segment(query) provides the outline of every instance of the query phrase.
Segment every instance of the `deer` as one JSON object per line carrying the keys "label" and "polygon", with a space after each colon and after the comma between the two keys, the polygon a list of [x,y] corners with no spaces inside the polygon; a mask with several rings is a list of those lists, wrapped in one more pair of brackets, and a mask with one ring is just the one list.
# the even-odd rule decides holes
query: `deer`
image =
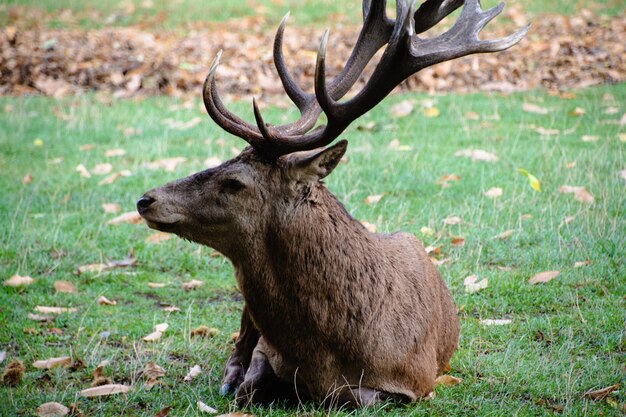
{"label": "deer", "polygon": [[[282,125],[266,124],[255,99],[253,103],[255,125],[244,121],[226,108],[217,90],[216,74],[222,51],[217,54],[203,86],[202,97],[208,114],[221,129],[246,141],[248,145],[238,156],[219,165],[148,191],[137,201],[137,210],[148,226],[215,249],[232,263],[237,285],[244,301],[239,335],[224,368],[220,392],[225,396],[234,392],[238,404],[268,404],[281,399],[310,400],[334,407],[362,407],[390,401],[411,402],[431,395],[436,377],[450,369],[449,362],[458,344],[460,327],[457,310],[449,289],[418,239],[411,233],[373,234],[349,214],[339,200],[325,187],[323,181],[339,164],[348,147],[345,138],[333,144],[352,122],[373,108],[408,77],[429,66],[470,54],[502,51],[518,43],[529,29],[528,25],[507,36],[493,40],[479,40],[478,33],[503,10],[504,4],[483,11],[478,0],[427,0],[417,7],[414,1],[397,0],[395,19],[387,17],[385,0],[363,0],[363,25],[343,70],[331,80],[327,80],[325,64],[329,30],[322,36],[316,60],[313,92],[306,92],[298,85],[286,66],[282,45],[288,13],[276,31],[273,49],[274,63],[285,92],[301,113],[298,120]],[[385,48],[364,87],[350,98],[344,98],[378,51]],[[459,17],[447,31],[434,37],[419,36],[463,5]],[[315,126],[322,112],[327,123]]]}

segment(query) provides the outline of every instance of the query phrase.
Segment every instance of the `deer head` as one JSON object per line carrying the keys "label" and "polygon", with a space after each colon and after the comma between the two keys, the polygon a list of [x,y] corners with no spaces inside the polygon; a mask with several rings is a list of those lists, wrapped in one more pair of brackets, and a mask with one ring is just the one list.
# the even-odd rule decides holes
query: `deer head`
{"label": "deer head", "polygon": [[[426,0],[416,11],[414,2],[396,0],[396,20],[386,17],[386,0],[363,0],[363,25],[353,50],[343,70],[331,81],[326,81],[325,66],[328,31],[322,37],[316,61],[314,93],[304,92],[290,75],[284,61],[282,43],[287,16],[280,23],[274,42],[274,62],[286,93],[301,112],[301,117],[295,122],[278,126],[265,123],[257,105],[253,99],[256,125],[249,124],[227,110],[220,99],[216,86],[216,75],[221,53],[215,58],[204,84],[203,98],[206,109],[214,121],[226,131],[243,139],[251,145],[238,156],[213,169],[206,170],[147,192],[137,203],[137,209],[151,228],[174,233],[184,238],[213,247],[232,259],[246,247],[282,211],[291,209],[311,186],[319,186],[319,181],[335,168],[346,149],[346,141],[325,150],[321,148],[330,144],[356,119],[374,107],[399,84],[411,75],[426,67],[468,54],[499,51],[514,45],[526,34],[528,26],[505,38],[493,40],[478,40],[478,34],[488,22],[501,12],[503,4],[482,12],[478,0]],[[350,99],[339,101],[353,86],[377,51],[385,46],[381,59],[363,89]],[[463,4],[463,9],[457,21],[447,32],[432,38],[424,38],[419,36]],[[315,124],[322,111],[326,115],[327,124],[314,128]]]}

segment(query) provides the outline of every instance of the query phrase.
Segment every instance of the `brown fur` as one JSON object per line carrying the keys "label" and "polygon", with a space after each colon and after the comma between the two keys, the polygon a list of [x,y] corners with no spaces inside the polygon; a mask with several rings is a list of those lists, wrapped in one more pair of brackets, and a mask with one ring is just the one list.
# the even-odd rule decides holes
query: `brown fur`
{"label": "brown fur", "polygon": [[[327,149],[286,155],[277,161],[264,161],[251,148],[219,167],[199,173],[146,193],[151,202],[138,209],[150,227],[171,232],[219,250],[232,261],[245,303],[241,334],[225,371],[225,381],[239,385],[238,398],[260,389],[274,376],[302,392],[308,398],[323,402],[330,394],[358,396],[353,405],[369,404],[393,394],[411,400],[430,394],[436,375],[444,370],[458,342],[459,326],[455,305],[440,275],[427,256],[420,241],[408,233],[372,234],[350,216],[320,180],[332,171],[345,151],[345,141]],[[265,402],[271,398],[260,400],[250,397],[253,402]]]}

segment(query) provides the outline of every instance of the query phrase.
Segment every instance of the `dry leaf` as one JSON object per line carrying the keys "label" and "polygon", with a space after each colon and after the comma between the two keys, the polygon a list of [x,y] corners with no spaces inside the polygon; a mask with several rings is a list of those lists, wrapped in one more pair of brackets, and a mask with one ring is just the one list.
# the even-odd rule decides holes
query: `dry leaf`
{"label": "dry leaf", "polygon": [[431,254],[436,255],[440,255],[441,253],[441,247],[439,246],[428,246],[424,248],[425,252],[429,255]]}
{"label": "dry leaf", "polygon": [[590,265],[591,263],[591,261],[589,260],[584,260],[586,261],[581,261],[575,262],[574,267],[577,268]]}
{"label": "dry leaf", "polygon": [[106,396],[121,393],[126,393],[130,391],[130,387],[125,385],[117,384],[108,384],[106,385],[102,385],[97,387],[89,388],[82,390],[79,394],[84,397],[89,397]]}
{"label": "dry leaf", "polygon": [[483,150],[477,149],[466,149],[459,151],[455,152],[454,156],[462,156],[471,158],[472,160],[479,161],[493,162],[498,161],[498,157],[494,154]]}
{"label": "dry leaf", "polygon": [[197,401],[197,406],[199,410],[200,411],[206,413],[215,414],[218,412],[215,408],[211,407],[200,401]]}
{"label": "dry leaf", "polygon": [[89,272],[94,273],[98,273],[102,272],[107,269],[107,265],[102,263],[94,263],[96,264],[91,264],[80,266],[77,268],[77,272],[80,276],[80,274]]}
{"label": "dry leaf", "polygon": [[155,325],[154,330],[156,331],[165,332],[169,327],[170,326],[166,323],[162,323]]}
{"label": "dry leaf", "polygon": [[31,174],[27,174],[22,178],[21,183],[24,185],[26,185],[32,182],[33,178],[33,176]]}
{"label": "dry leaf", "polygon": [[144,368],[143,374],[147,379],[145,386],[147,390],[151,389],[154,385],[159,384],[158,378],[165,376],[165,370],[161,366],[157,365],[152,362],[148,362]]}
{"label": "dry leaf", "polygon": [[546,271],[535,274],[528,281],[529,284],[534,285],[540,283],[546,283],[557,277],[560,273],[559,271]]}
{"label": "dry leaf", "polygon": [[461,383],[463,379],[449,375],[445,374],[447,375],[441,375],[437,377],[434,383],[435,386],[441,385],[446,386],[455,386]]}
{"label": "dry leaf", "polygon": [[381,194],[379,195],[371,195],[366,198],[365,201],[366,204],[370,205],[378,203],[382,198],[384,196]]}
{"label": "dry leaf", "polygon": [[192,338],[195,337],[213,337],[219,334],[219,330],[215,328],[210,328],[207,326],[202,325],[192,330],[191,329],[190,335]]}
{"label": "dry leaf", "polygon": [[151,342],[158,341],[161,337],[163,333],[159,331],[155,331],[142,338],[144,339],[143,340],[147,342]]}
{"label": "dry leaf", "polygon": [[440,114],[440,110],[436,107],[428,107],[423,110],[423,115],[428,118],[434,118],[439,116]]}
{"label": "dry leaf", "polygon": [[191,368],[190,369],[188,373],[184,378],[184,381],[190,381],[199,375],[201,375],[200,374],[202,370],[200,366],[198,365],[196,365]]}
{"label": "dry leaf", "polygon": [[84,144],[79,146],[79,150],[83,152],[88,151],[94,149],[96,145],[94,144]]}
{"label": "dry leaf", "polygon": [[104,175],[108,174],[112,171],[113,167],[112,164],[108,163],[99,163],[101,164],[97,164],[92,168],[91,173],[95,175]]}
{"label": "dry leaf", "polygon": [[73,283],[72,283],[68,281],[64,281],[60,280],[61,281],[55,281],[54,285],[54,289],[58,292],[63,293],[75,293],[78,291],[77,290]]}
{"label": "dry leaf", "polygon": [[420,233],[421,233],[426,236],[433,236],[435,233],[436,232],[432,229],[428,227],[424,226],[425,227],[420,228]]}
{"label": "dry leaf", "polygon": [[21,361],[17,359],[15,359],[8,363],[2,375],[2,384],[9,386],[13,386],[17,385],[21,382],[25,369],[25,367]]}
{"label": "dry leaf", "polygon": [[233,412],[231,413],[223,414],[215,417],[256,417],[252,414],[240,412]]}
{"label": "dry leaf", "polygon": [[470,294],[475,293],[483,289],[488,287],[488,278],[481,279],[483,280],[478,281],[478,277],[474,275],[470,275],[464,279],[465,291]]}
{"label": "dry leaf", "polygon": [[626,169],[619,171],[619,173],[620,177],[626,181]]}
{"label": "dry leaf", "polygon": [[411,146],[405,145],[401,145],[398,139],[394,139],[389,143],[388,148],[393,150],[402,151],[406,152],[407,151],[411,151],[413,148]]}
{"label": "dry leaf", "polygon": [[437,180],[437,183],[441,185],[443,189],[449,187],[449,182],[454,181],[458,181],[462,178],[458,175],[454,174],[448,174],[450,175],[445,175],[441,177]]}
{"label": "dry leaf", "polygon": [[465,239],[461,237],[453,237],[451,240],[451,244],[454,246],[463,246],[465,243]]}
{"label": "dry leaf", "polygon": [[523,102],[522,110],[529,113],[544,115],[548,114],[550,111],[549,109],[542,107],[539,106],[535,104],[525,102],[524,104]]}
{"label": "dry leaf", "polygon": [[457,225],[461,223],[461,221],[460,217],[456,216],[451,216],[449,217],[444,219],[443,222],[446,225]]}
{"label": "dry leaf", "polygon": [[177,312],[181,311],[180,308],[179,308],[175,306],[166,306],[168,307],[163,307],[162,310],[168,312]]}
{"label": "dry leaf", "polygon": [[154,417],[166,417],[171,409],[171,406],[166,406],[156,413]]}
{"label": "dry leaf", "polygon": [[35,306],[35,311],[45,314],[53,314],[72,313],[78,311],[77,308],[71,307],[72,308],[63,307],[59,307],[39,306]]}
{"label": "dry leaf", "polygon": [[236,331],[238,332],[235,332],[231,333],[230,338],[231,341],[234,342],[239,338],[240,332]]}
{"label": "dry leaf", "polygon": [[64,416],[68,414],[70,410],[69,408],[59,403],[55,402],[49,402],[41,405],[36,409],[37,416],[42,417],[60,417]]}
{"label": "dry leaf", "polygon": [[404,100],[392,106],[390,110],[390,115],[395,118],[404,117],[412,113],[413,109],[413,104],[408,100]]}
{"label": "dry leaf", "polygon": [[173,235],[169,233],[161,232],[156,232],[147,237],[146,240],[147,243],[156,244],[158,244],[164,241],[171,239]]}
{"label": "dry leaf", "polygon": [[172,158],[166,158],[144,164],[144,167],[152,170],[159,169],[163,169],[167,172],[174,172],[179,164],[186,162],[187,159],[184,157],[174,157]]}
{"label": "dry leaf", "polygon": [[576,219],[576,216],[567,216],[563,218],[559,226],[560,227],[561,227],[570,223]]}
{"label": "dry leaf", "polygon": [[204,162],[205,169],[206,168],[213,168],[218,166],[222,164],[222,162],[219,158],[215,157],[208,157]]}
{"label": "dry leaf", "polygon": [[126,151],[122,149],[112,149],[105,151],[104,156],[107,157],[116,157],[125,155]]}
{"label": "dry leaf", "polygon": [[80,176],[84,178],[90,178],[91,176],[91,175],[87,169],[83,164],[79,164],[75,169],[78,173],[79,171]]}
{"label": "dry leaf", "polygon": [[1,363],[5,360],[7,355],[6,352],[7,351],[0,351],[0,363]]}
{"label": "dry leaf", "polygon": [[376,233],[377,229],[376,225],[370,223],[365,221],[363,221],[359,222],[370,232],[372,233]]}
{"label": "dry leaf", "polygon": [[200,287],[205,283],[202,281],[194,279],[193,279],[190,281],[186,282],[182,284],[182,289],[184,290],[188,290],[195,289]]}
{"label": "dry leaf", "polygon": [[496,198],[502,196],[503,192],[502,188],[494,187],[493,187],[488,190],[489,191],[484,192],[484,195],[487,197],[492,198]]}
{"label": "dry leaf", "polygon": [[560,135],[560,133],[561,133],[559,129],[549,129],[542,127],[538,127],[534,129],[537,133],[543,136],[553,136]]}
{"label": "dry leaf", "polygon": [[482,319],[484,320],[480,320],[480,324],[482,324],[486,326],[497,326],[510,324],[513,321],[509,319]]}
{"label": "dry leaf", "polygon": [[39,322],[53,321],[55,318],[51,316],[46,316],[30,313],[28,313],[27,317],[32,320]]}
{"label": "dry leaf", "polygon": [[596,390],[589,390],[585,392],[582,396],[584,398],[589,398],[595,400],[601,400],[605,398],[620,387],[620,383],[600,389]]}
{"label": "dry leaf", "polygon": [[104,296],[100,296],[97,300],[97,303],[100,305],[116,305],[117,303],[118,302],[110,300]]}
{"label": "dry leaf", "polygon": [[569,113],[574,116],[581,116],[587,113],[585,109],[580,107],[577,107]]}
{"label": "dry leaf", "polygon": [[108,225],[116,225],[124,223],[129,224],[140,224],[143,220],[137,211],[133,211],[131,212],[126,212],[119,216],[112,219],[107,222]]}
{"label": "dry leaf", "polygon": [[121,211],[121,207],[119,204],[115,203],[103,203],[102,206],[104,212],[114,214],[112,213],[117,213]]}
{"label": "dry leaf", "polygon": [[593,135],[583,135],[582,137],[582,141],[585,142],[596,142],[600,140],[599,136]]}
{"label": "dry leaf", "polygon": [[494,235],[494,239],[505,239],[513,235],[515,231],[516,230],[507,230],[495,236]]}
{"label": "dry leaf", "polygon": [[440,266],[451,261],[451,259],[450,258],[446,258],[438,260],[438,259],[431,257],[430,258],[431,262],[436,266]]}
{"label": "dry leaf", "polygon": [[584,187],[576,186],[562,185],[564,186],[559,187],[558,192],[566,194],[573,194],[575,200],[585,203],[590,204],[594,204],[594,198],[592,194],[587,191]]}
{"label": "dry leaf", "polygon": [[40,369],[50,369],[61,366],[65,367],[71,365],[71,358],[66,356],[63,357],[51,358],[44,360],[38,360],[33,363],[33,367]]}
{"label": "dry leaf", "polygon": [[26,286],[30,285],[36,281],[29,276],[22,276],[15,274],[5,281],[3,283],[4,286],[17,287],[22,286]]}
{"label": "dry leaf", "polygon": [[149,286],[147,287],[154,288],[162,288],[166,286],[168,284],[162,283],[156,283],[150,282],[146,284]]}

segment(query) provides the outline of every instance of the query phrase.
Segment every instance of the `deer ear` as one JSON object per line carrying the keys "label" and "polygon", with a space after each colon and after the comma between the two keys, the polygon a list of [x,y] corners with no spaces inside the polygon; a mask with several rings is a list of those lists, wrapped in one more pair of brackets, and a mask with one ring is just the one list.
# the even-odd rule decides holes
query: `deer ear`
{"label": "deer ear", "polygon": [[310,181],[316,181],[325,177],[331,173],[338,164],[345,153],[347,148],[347,140],[341,140],[336,144],[328,148],[297,152],[285,155],[279,158],[278,163],[285,171],[289,177],[295,181],[301,182]]}

